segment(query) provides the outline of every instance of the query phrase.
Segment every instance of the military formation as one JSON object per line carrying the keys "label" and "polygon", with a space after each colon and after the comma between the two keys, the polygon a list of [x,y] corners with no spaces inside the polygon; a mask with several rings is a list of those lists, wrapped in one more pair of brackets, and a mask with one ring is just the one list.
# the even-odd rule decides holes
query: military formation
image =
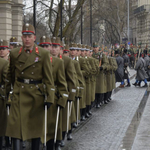
{"label": "military formation", "polygon": [[[0,39],[0,109],[0,150],[5,146],[5,149],[21,150],[25,146],[24,141],[31,140],[31,150],[40,150],[41,142],[45,150],[59,150],[65,146],[65,137],[68,140],[72,140],[72,132],[73,128],[77,128],[83,121],[92,116],[91,108],[96,107],[98,110],[103,104],[108,104],[111,100],[112,91],[116,88],[116,82],[121,82],[120,87],[124,87],[124,79],[127,79],[127,87],[131,86],[130,84],[128,68],[130,63],[126,48],[123,51],[123,57],[119,50],[107,50],[103,47],[100,49],[99,45],[95,42],[93,43],[93,47],[76,43],[64,44],[59,37],[54,37],[50,38],[46,36],[41,36],[39,45],[35,44],[36,37],[35,34],[35,30],[33,26],[27,23],[23,26],[22,33],[22,41],[23,45],[18,44],[17,38],[12,37],[9,44],[4,40]],[[138,78],[140,74],[137,74],[137,82],[135,86],[144,80],[145,82],[145,75],[143,79]],[[139,59],[136,64],[136,68],[138,71],[138,67],[143,61]]]}

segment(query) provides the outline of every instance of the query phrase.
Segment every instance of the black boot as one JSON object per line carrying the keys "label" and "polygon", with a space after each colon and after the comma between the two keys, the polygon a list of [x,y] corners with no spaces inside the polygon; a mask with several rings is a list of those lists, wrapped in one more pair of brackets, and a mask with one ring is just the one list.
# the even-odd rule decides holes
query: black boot
{"label": "black boot", "polygon": [[65,141],[64,143],[65,139],[66,132],[62,132],[62,139],[60,143],[60,146],[63,147],[65,146]]}
{"label": "black boot", "polygon": [[36,139],[32,139],[32,149],[30,150],[40,150],[40,138],[34,138]]}
{"label": "black boot", "polygon": [[55,144],[54,146],[54,140],[50,140],[46,143],[47,147],[47,150],[55,150],[55,146],[54,148]]}
{"label": "black boot", "polygon": [[129,82],[126,86],[126,87],[130,87],[131,85]]}
{"label": "black boot", "polygon": [[9,137],[5,137],[5,146],[6,148],[10,148],[11,147],[10,138]]}
{"label": "black boot", "polygon": [[147,83],[146,82],[144,86],[141,87],[148,87]]}
{"label": "black boot", "polygon": [[26,148],[26,142],[24,140],[22,143],[22,147],[25,148]]}
{"label": "black boot", "polygon": [[22,143],[20,139],[13,138],[13,150],[22,150]]}
{"label": "black boot", "polygon": [[72,127],[75,128],[77,128],[78,127],[76,123],[72,123]]}
{"label": "black boot", "polygon": [[82,115],[81,120],[83,121],[87,120],[85,118],[86,112],[86,108],[85,108],[83,109],[82,110]]}
{"label": "black boot", "polygon": [[4,138],[0,137],[0,150],[2,150],[2,139]]}
{"label": "black boot", "polygon": [[72,132],[73,131],[69,131],[67,135],[67,140],[72,140],[73,139],[71,134]]}
{"label": "black boot", "polygon": [[60,142],[56,142],[55,146],[55,150],[61,150],[60,146]]}
{"label": "black boot", "polygon": [[81,121],[85,121],[86,119],[84,115],[82,115],[81,120]]}
{"label": "black boot", "polygon": [[138,85],[136,81],[135,83],[132,84],[135,86],[137,86]]}

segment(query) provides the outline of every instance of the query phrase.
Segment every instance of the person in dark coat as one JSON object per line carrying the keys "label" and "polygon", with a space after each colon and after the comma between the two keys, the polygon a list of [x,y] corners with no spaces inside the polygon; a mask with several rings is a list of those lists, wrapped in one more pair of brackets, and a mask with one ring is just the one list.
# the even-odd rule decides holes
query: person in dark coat
{"label": "person in dark coat", "polygon": [[146,63],[144,59],[142,58],[142,54],[141,52],[140,57],[137,62],[135,68],[135,70],[137,70],[136,82],[132,85],[136,86],[138,85],[139,87],[141,83],[143,80],[145,84],[143,87],[147,87],[147,79],[148,77],[145,70]]}
{"label": "person in dark coat", "polygon": [[127,54],[127,49],[124,49],[123,56],[122,56],[124,60],[124,79],[127,79],[127,83],[126,87],[130,87],[131,86],[129,77],[129,73],[128,69],[130,62],[129,56]]}
{"label": "person in dark coat", "polygon": [[147,54],[147,49],[144,50],[144,54],[145,66],[145,70],[148,76],[148,80],[150,77],[150,59],[148,55]]}
{"label": "person in dark coat", "polygon": [[120,88],[124,87],[124,83],[123,79],[124,75],[124,62],[123,58],[119,55],[119,51],[117,50],[116,49],[115,54],[117,63],[118,67],[118,68],[115,73],[116,78],[116,82],[121,82]]}

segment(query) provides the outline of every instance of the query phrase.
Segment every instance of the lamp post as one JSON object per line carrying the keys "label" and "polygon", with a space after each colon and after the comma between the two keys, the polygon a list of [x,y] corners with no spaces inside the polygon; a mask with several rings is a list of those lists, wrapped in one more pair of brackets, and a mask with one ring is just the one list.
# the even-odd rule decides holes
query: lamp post
{"label": "lamp post", "polygon": [[81,44],[83,44],[83,21],[82,23],[83,19],[82,16],[83,18],[82,13],[82,5],[81,8]]}
{"label": "lamp post", "polygon": [[[128,17],[127,21],[128,25],[128,32],[127,30],[128,34],[127,32],[128,38],[128,42],[130,39],[130,32],[129,19],[129,0],[127,0],[127,4],[128,12]],[[129,46],[128,44],[128,48],[129,50]]]}
{"label": "lamp post", "polygon": [[35,34],[36,32],[36,0],[33,0],[33,25],[35,29]]}
{"label": "lamp post", "polygon": [[90,44],[92,47],[92,0],[90,0]]}
{"label": "lamp post", "polygon": [[63,18],[61,17],[63,17],[62,13],[63,5],[63,0],[61,0],[61,13],[60,11],[61,18],[60,16],[61,20],[60,30],[61,32],[61,42],[62,40],[62,22]]}

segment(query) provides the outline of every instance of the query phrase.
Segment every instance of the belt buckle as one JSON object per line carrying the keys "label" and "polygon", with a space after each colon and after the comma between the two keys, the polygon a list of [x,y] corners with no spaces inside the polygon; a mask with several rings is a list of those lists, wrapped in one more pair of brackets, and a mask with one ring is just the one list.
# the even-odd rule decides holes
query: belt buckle
{"label": "belt buckle", "polygon": [[30,83],[30,79],[24,79],[24,83],[29,84]]}

